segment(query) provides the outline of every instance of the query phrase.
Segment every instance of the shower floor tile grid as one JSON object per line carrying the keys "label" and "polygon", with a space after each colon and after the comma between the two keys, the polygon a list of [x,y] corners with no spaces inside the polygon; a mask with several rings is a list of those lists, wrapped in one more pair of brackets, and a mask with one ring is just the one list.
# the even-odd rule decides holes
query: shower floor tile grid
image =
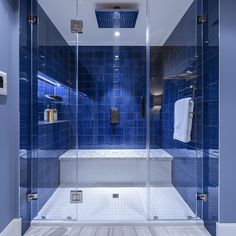
{"label": "shower floor tile grid", "polygon": [[[107,187],[85,188],[78,188],[83,191],[83,203],[70,203],[70,193],[73,188],[69,188],[59,187],[39,212],[34,220],[46,219],[53,220],[64,220],[68,219],[82,221],[96,221],[100,222],[119,221],[141,221],[145,220],[146,198],[146,188],[142,187]],[[163,220],[185,220],[189,217],[195,218],[194,214],[179,194],[174,187],[152,187],[150,190],[150,214],[152,218]],[[113,198],[113,194],[118,194],[120,198]]]}

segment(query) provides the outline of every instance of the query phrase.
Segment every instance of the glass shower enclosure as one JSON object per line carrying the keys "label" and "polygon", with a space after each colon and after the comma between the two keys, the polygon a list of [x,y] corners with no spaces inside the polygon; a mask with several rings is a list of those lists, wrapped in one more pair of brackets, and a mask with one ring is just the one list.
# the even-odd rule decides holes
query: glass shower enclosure
{"label": "glass shower enclosure", "polygon": [[[197,200],[197,194],[202,191],[202,176],[201,131],[198,126],[201,119],[201,104],[202,74],[201,67],[202,45],[202,27],[198,20],[200,1],[191,1],[177,5],[171,11],[164,1],[147,0],[113,3],[109,1],[100,2],[80,0],[69,1],[63,0],[32,0],[29,34],[27,36],[30,42],[31,66],[31,148],[33,154],[30,158],[30,185],[28,193],[32,219],[35,223],[56,220],[86,222],[140,222],[166,220],[199,220],[202,215],[202,202]],[[195,104],[191,142],[185,143],[173,140],[174,124],[174,103],[184,97],[191,97]],[[188,176],[182,176],[183,168],[192,168]],[[162,20],[165,14],[173,15],[173,19]]]}

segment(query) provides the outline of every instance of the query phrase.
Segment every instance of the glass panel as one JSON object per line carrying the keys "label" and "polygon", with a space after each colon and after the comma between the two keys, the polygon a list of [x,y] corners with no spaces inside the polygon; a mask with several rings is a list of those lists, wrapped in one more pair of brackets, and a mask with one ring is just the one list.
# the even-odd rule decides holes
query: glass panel
{"label": "glass panel", "polygon": [[[28,185],[22,192],[22,196],[27,191],[38,194],[38,201],[31,201],[31,218],[35,220],[66,220],[119,222],[151,220],[176,220],[195,219],[202,214],[202,203],[196,200],[197,193],[202,191],[202,88],[202,25],[197,23],[201,1],[179,1],[170,8],[166,1],[141,1],[137,4],[95,4],[91,1],[81,0],[70,1],[62,0],[32,0],[32,16],[38,16],[31,19],[30,46],[23,48],[22,55],[30,55],[31,65],[30,71],[31,81],[28,85],[30,105],[27,120],[30,124],[30,128],[27,132],[30,152],[21,152],[21,163],[27,156],[31,167],[31,190]],[[192,123],[191,139],[178,135],[173,140],[174,128],[174,112],[175,102],[183,98],[191,98],[194,103],[194,110],[189,113]],[[70,19],[83,20],[83,34],[71,33]],[[82,26],[80,21],[74,21],[75,25]],[[21,85],[26,81],[22,76]],[[171,15],[170,19],[166,20],[166,15]],[[71,190],[74,194],[72,200]]]}
{"label": "glass panel", "polygon": [[78,99],[79,106],[78,111],[78,149],[79,167],[78,176],[79,186],[84,195],[83,203],[78,205],[78,220],[117,222],[146,219],[146,121],[145,117],[146,69],[146,40],[145,36],[146,28],[145,18],[146,14],[146,1],[142,1],[138,4],[119,4],[115,7],[112,3],[95,5],[92,1],[85,1],[79,0],[78,15],[84,22],[84,33],[79,35],[78,60],[78,88],[81,94]]}
{"label": "glass panel", "polygon": [[[150,16],[151,20],[150,31],[150,58],[151,62],[150,79],[150,96],[151,102],[150,111],[151,115],[150,126],[150,199],[150,220],[176,220],[195,219],[201,215],[201,202],[196,199],[197,193],[202,191],[202,123],[202,63],[201,59],[202,53],[202,25],[197,23],[198,13],[200,16],[201,1],[180,1],[173,3],[171,9],[164,3],[167,1],[150,1]],[[168,12],[171,17],[163,21],[161,17]]]}
{"label": "glass panel", "polygon": [[31,16],[31,1],[21,1],[20,8],[20,154],[19,152],[20,158],[20,216],[22,220],[22,232],[24,233],[28,228],[30,224],[31,220],[31,204],[27,200],[27,196],[29,192],[31,192],[32,185],[31,182],[31,162],[33,154],[33,148],[31,136],[32,122],[31,116],[32,112],[31,92],[32,84],[32,72],[31,63],[32,59],[31,50],[32,47],[31,42],[31,26],[26,20],[29,14]]}
{"label": "glass panel", "polygon": [[[76,34],[71,33],[70,24],[70,19],[76,19],[76,1],[68,3],[68,1],[57,1],[56,6],[54,1],[39,0],[34,2],[33,9],[34,16],[38,16],[33,20],[33,52],[33,59],[32,63],[33,71],[32,102],[33,100],[33,136],[35,155],[32,160],[32,180],[34,192],[38,194],[38,200],[33,203],[32,212],[33,220],[75,220],[77,216],[76,213],[76,203],[72,202],[71,191],[77,189],[77,153],[73,153],[67,157],[67,151],[77,149],[77,108],[76,71],[77,65],[76,42]],[[69,18],[61,18],[61,14],[58,14],[65,8]],[[66,169],[69,170],[66,176],[63,174]],[[73,182],[68,182],[68,178],[73,178]]]}
{"label": "glass panel", "polygon": [[216,0],[214,1],[204,1],[204,14],[207,15],[207,21],[204,25],[204,52],[203,56],[204,92],[204,128],[203,132],[204,138],[204,144],[203,148],[204,152],[204,190],[208,195],[208,201],[204,205],[204,216],[205,226],[212,235],[216,235],[216,223],[219,219],[218,199],[219,185],[219,177],[218,173],[219,169],[219,119],[219,34],[219,6],[220,0]]}

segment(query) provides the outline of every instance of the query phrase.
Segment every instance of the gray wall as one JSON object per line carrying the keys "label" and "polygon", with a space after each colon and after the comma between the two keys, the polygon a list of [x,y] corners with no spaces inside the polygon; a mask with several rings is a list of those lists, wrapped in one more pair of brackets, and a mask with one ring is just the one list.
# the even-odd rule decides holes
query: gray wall
{"label": "gray wall", "polygon": [[19,35],[18,12],[18,0],[0,0],[0,30],[1,34],[0,41],[0,70],[8,73],[8,96],[6,97],[0,96],[0,233],[12,219],[18,216],[18,134],[19,136],[18,128],[19,100],[18,96],[19,86],[19,77],[18,75],[19,71],[18,67],[19,59],[19,45],[18,41]]}
{"label": "gray wall", "polygon": [[235,185],[236,177],[236,156],[235,152],[236,142],[236,70],[236,16],[235,12],[236,8],[236,0],[221,0],[220,3],[220,175],[219,179],[220,189],[220,223],[236,223],[236,183]]}

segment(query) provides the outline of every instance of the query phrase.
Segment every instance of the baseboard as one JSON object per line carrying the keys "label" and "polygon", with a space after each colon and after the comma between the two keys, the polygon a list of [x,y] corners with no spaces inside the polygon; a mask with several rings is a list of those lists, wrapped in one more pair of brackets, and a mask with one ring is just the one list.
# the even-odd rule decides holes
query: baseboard
{"label": "baseboard", "polygon": [[3,231],[4,232],[0,233],[0,236],[21,236],[21,219],[13,219],[7,226]]}
{"label": "baseboard", "polygon": [[217,223],[217,236],[232,236],[236,235],[236,223]]}

